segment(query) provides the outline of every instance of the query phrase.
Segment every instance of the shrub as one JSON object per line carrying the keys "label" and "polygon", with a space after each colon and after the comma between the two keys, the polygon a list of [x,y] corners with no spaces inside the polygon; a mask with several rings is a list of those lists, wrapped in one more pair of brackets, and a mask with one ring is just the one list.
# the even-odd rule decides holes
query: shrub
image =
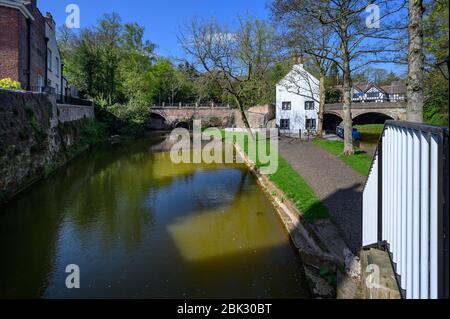
{"label": "shrub", "polygon": [[3,78],[5,79],[0,79],[0,87],[1,89],[14,90],[20,90],[21,88],[21,86],[20,82],[12,80],[11,78]]}

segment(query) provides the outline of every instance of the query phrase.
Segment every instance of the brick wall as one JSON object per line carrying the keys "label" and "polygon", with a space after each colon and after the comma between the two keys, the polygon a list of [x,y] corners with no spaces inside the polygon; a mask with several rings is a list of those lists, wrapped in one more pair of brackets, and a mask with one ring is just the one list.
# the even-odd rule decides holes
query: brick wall
{"label": "brick wall", "polygon": [[[19,10],[0,6],[0,35],[0,78],[6,78],[8,77],[20,82],[24,88],[28,85],[28,34],[27,19]],[[46,53],[45,30],[45,19],[36,6],[36,1],[34,0],[27,7],[33,16],[35,21],[30,20],[31,40],[31,53],[30,86],[35,87],[38,85],[38,75],[45,79],[45,63]]]}
{"label": "brick wall", "polygon": [[18,49],[19,45],[18,41],[19,27],[19,15],[21,15],[19,11],[11,8],[4,7],[0,7],[0,30],[2,30],[0,33],[0,78],[12,78],[13,80],[20,81],[19,74],[19,53]]}
{"label": "brick wall", "polygon": [[31,76],[30,78],[31,82],[31,86],[38,86],[38,76],[45,78],[46,54],[45,27],[46,20],[42,15],[36,6],[36,0],[33,0],[31,4],[27,6],[29,10],[35,19],[34,21],[30,21],[31,23]]}
{"label": "brick wall", "polygon": [[19,78],[19,82],[21,82],[23,88],[27,88],[26,87],[28,83],[27,77],[28,63],[28,41],[27,36],[28,32],[27,27],[27,20],[19,11],[18,18],[18,43],[19,61],[18,68]]}

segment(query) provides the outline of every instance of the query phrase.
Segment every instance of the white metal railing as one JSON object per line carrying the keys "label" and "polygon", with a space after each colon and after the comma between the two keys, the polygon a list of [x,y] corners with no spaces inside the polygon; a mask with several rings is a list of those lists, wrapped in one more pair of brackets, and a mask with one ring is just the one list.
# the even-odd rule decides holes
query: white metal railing
{"label": "white metal railing", "polygon": [[448,195],[448,129],[406,122],[388,121],[385,126],[363,194],[363,246],[368,247],[376,245],[389,251],[403,296],[408,299],[427,299],[448,298]]}

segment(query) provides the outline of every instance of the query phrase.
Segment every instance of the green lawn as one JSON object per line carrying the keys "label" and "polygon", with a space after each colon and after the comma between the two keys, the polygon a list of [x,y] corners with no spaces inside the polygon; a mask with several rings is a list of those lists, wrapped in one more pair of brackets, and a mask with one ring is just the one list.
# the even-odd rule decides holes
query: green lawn
{"label": "green lawn", "polygon": [[328,210],[319,199],[311,188],[306,182],[291,166],[282,156],[279,156],[279,166],[278,171],[270,176],[270,180],[291,200],[303,215],[306,221],[311,222],[322,219],[326,219],[330,218]]}
{"label": "green lawn", "polygon": [[375,133],[380,135],[382,133],[384,126],[384,124],[368,124],[366,125],[357,125],[353,127],[357,129],[362,133]]}
{"label": "green lawn", "polygon": [[368,176],[369,172],[372,163],[373,157],[360,150],[356,150],[356,154],[349,156],[343,156],[344,144],[342,141],[331,141],[316,139],[314,143],[331,154],[336,156],[346,163],[349,166],[364,176]]}
{"label": "green lawn", "polygon": [[[278,158],[278,169],[276,173],[270,175],[269,178],[287,197],[296,207],[300,211],[307,222],[312,222],[318,220],[331,218],[327,208],[323,204],[312,189],[307,183],[291,166],[280,154],[277,154]],[[245,152],[248,156],[248,143],[241,144],[240,142],[239,145]],[[249,156],[256,164],[257,166],[261,167],[261,164],[251,156]]]}

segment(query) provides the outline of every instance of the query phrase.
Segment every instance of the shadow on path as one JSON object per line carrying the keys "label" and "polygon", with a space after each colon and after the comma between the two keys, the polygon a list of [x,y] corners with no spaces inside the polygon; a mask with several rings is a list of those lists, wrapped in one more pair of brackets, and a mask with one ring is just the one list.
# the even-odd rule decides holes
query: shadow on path
{"label": "shadow on path", "polygon": [[355,171],[340,160],[312,143],[289,139],[280,139],[279,148],[280,153],[305,180],[311,187],[319,198],[328,209],[330,214],[334,219],[340,230],[344,239],[349,247],[354,253],[361,247],[362,239],[362,193],[365,177]]}

